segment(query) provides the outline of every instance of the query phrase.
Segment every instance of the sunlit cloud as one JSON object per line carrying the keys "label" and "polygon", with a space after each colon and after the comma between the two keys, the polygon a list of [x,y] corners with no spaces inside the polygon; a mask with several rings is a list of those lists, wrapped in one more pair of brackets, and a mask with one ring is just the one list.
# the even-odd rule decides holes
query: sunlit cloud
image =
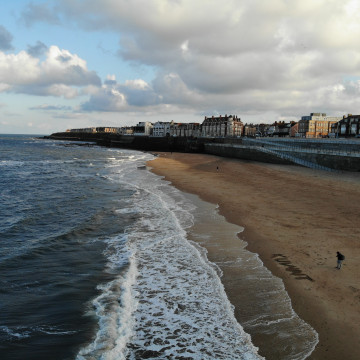
{"label": "sunlit cloud", "polygon": [[1,81],[0,86],[0,91],[46,96],[52,96],[69,98],[73,98],[79,95],[78,87],[92,85],[101,86],[101,81],[95,72],[88,70],[84,60],[66,50],[62,50],[55,46],[51,46],[46,53],[46,59],[42,61],[23,50],[17,54],[6,54],[0,51],[0,77]]}

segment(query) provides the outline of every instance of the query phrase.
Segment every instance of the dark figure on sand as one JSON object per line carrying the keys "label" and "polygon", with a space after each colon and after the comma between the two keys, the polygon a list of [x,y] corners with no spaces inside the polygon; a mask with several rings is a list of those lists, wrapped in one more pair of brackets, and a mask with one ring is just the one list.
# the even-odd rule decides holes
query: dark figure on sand
{"label": "dark figure on sand", "polygon": [[337,267],[335,268],[340,269],[342,264],[342,263],[345,258],[345,256],[339,252],[338,251],[336,256],[338,260],[337,261]]}

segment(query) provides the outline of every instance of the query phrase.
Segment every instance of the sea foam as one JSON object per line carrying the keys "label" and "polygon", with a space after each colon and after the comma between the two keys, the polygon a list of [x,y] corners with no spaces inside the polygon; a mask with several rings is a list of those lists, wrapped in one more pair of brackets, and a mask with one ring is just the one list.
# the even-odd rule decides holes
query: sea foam
{"label": "sea foam", "polygon": [[[143,154],[137,158],[134,154],[126,164],[110,159],[109,164],[112,168],[112,174],[107,177],[109,181],[118,182],[134,191],[130,199],[122,199],[122,210],[117,212],[119,216],[136,216],[136,222],[125,231],[126,243],[117,249],[114,245],[115,239],[109,243],[111,250],[107,255],[110,263],[114,264],[126,258],[130,261],[126,271],[114,281],[103,285],[101,289],[102,293],[93,303],[99,322],[99,329],[93,342],[79,352],[78,359],[92,359],[100,355],[104,359],[135,359],[144,357],[158,359],[178,358],[211,359],[260,359],[256,347],[252,344],[251,339],[234,317],[234,310],[226,295],[216,267],[187,239],[187,228],[193,225],[194,219],[193,215],[194,205],[178,191],[160,178],[151,173],[141,171],[137,168],[152,156]],[[123,251],[125,245],[127,256]]]}

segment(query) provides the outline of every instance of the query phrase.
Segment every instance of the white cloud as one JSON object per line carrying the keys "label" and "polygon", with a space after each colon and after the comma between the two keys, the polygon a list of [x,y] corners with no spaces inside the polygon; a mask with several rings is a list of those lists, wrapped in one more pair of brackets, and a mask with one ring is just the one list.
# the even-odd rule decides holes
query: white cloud
{"label": "white cloud", "polygon": [[80,108],[84,111],[95,111],[116,112],[125,111],[128,105],[126,101],[125,95],[114,88],[105,85],[95,93],[91,95],[89,101],[85,102]]}
{"label": "white cloud", "polygon": [[77,89],[63,84],[52,84],[46,88],[47,94],[52,96],[59,97],[63,97],[67,99],[69,99],[76,98],[79,94]]}
{"label": "white cloud", "polygon": [[133,80],[126,80],[125,83],[125,87],[136,90],[146,90],[150,89],[150,87],[148,83],[141,79],[137,79]]}
{"label": "white cloud", "polygon": [[[122,60],[137,66],[150,66],[156,69],[155,78],[147,82],[141,79],[129,79],[118,83],[113,74],[107,76],[102,87],[96,74],[88,70],[85,61],[76,55],[53,46],[48,49],[45,60],[41,61],[25,52],[7,55],[0,52],[0,91],[11,91],[73,98],[80,95],[89,95],[89,100],[82,104],[82,111],[165,111],[169,109],[190,109],[194,112],[211,114],[213,110],[240,114],[277,114],[281,116],[299,116],[312,111],[339,112],[356,112],[359,97],[360,57],[360,6],[357,0],[307,0],[297,1],[275,0],[196,0],[103,0],[100,7],[98,0],[58,0],[40,5],[29,4],[22,14],[22,19],[29,25],[39,22],[77,26],[88,31],[111,31],[119,34],[119,46],[118,53]],[[42,48],[28,47],[36,51]],[[118,69],[107,69],[112,73]]]}
{"label": "white cloud", "polygon": [[34,82],[40,77],[40,73],[39,60],[30,56],[29,54],[24,51],[22,51],[17,54],[6,54],[0,51],[0,78],[2,83],[6,84],[10,87],[18,85],[26,85]]}
{"label": "white cloud", "polygon": [[94,71],[88,71],[86,61],[80,58],[76,54],[72,54],[66,50],[61,50],[56,46],[51,46],[47,54],[46,60],[41,64],[41,68],[46,79],[48,79],[52,82],[62,84],[82,86],[90,84],[95,84],[100,85],[100,80]]}
{"label": "white cloud", "polygon": [[46,59],[42,62],[37,58],[30,55],[26,52],[22,51],[17,54],[6,54],[0,51],[0,80],[1,78],[0,91],[40,95],[61,96],[67,98],[73,98],[79,95],[78,87],[93,85],[100,86],[100,80],[96,73],[87,69],[86,62],[75,54],[71,54],[69,51],[60,49],[56,46],[51,46],[46,53]]}
{"label": "white cloud", "polygon": [[[160,71],[153,82],[146,85],[134,80],[115,85],[121,95],[121,110],[126,106],[145,106],[160,104],[181,104],[190,106],[199,111],[212,104],[219,108],[228,106],[229,110],[244,111],[252,108],[260,111],[301,112],[332,109],[344,99],[332,89],[340,84],[345,76],[360,76],[360,24],[359,2],[352,0],[313,1],[309,0],[294,2],[279,0],[227,0],[220,2],[216,0],[182,1],[159,0],[149,1],[103,0],[100,8],[95,0],[85,1],[74,0],[57,2],[57,12],[86,29],[104,29],[118,32],[121,39],[119,53],[125,61],[154,66]],[[357,101],[358,92],[346,93],[351,99],[348,104],[354,106]],[[107,88],[101,90],[102,97],[115,95]],[[336,103],[332,105],[325,97],[326,92]],[[110,87],[109,78],[105,83]],[[307,102],[299,105],[299,100]]]}
{"label": "white cloud", "polygon": [[88,102],[87,102],[82,105],[82,109],[86,111],[128,111],[133,109],[136,107],[140,108],[157,105],[161,103],[161,97],[152,88],[148,83],[141,79],[128,80],[123,84],[118,84],[114,75],[112,76],[108,76],[103,86],[94,93],[93,92]]}

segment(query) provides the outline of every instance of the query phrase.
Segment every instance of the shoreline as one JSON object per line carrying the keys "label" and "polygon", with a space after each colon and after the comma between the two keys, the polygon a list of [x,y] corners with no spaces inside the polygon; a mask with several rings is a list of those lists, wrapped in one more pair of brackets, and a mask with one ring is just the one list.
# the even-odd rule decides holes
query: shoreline
{"label": "shoreline", "polygon": [[[203,200],[219,206],[219,214],[223,215],[227,221],[245,228],[239,237],[247,242],[247,249],[258,254],[266,267],[276,276],[282,279],[296,313],[319,333],[319,342],[315,350],[308,358],[313,360],[339,358],[356,359],[360,358],[360,349],[358,343],[360,331],[357,325],[360,321],[359,307],[360,291],[356,277],[359,272],[360,252],[359,244],[360,234],[357,217],[360,212],[360,206],[356,201],[360,194],[360,174],[331,174],[294,166],[284,166],[260,163],[255,163],[201,154],[161,153],[158,158],[149,162],[153,172],[164,177],[180,190],[197,195]],[[347,256],[342,271],[336,270],[336,251],[342,252]],[[230,294],[229,299],[236,298],[236,294]],[[261,344],[254,344],[261,349]]]}

